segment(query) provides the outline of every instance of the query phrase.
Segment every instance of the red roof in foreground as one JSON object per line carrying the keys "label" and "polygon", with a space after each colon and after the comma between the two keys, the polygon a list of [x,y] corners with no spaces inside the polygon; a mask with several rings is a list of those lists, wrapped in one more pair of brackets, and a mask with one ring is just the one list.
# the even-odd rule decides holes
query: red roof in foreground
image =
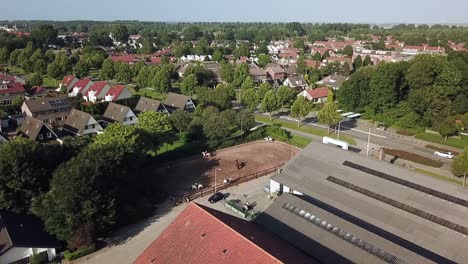
{"label": "red roof in foreground", "polygon": [[80,79],[82,80],[78,80],[74,85],[73,88],[78,87],[76,88],[80,88],[79,89],[78,93],[82,93],[83,90],[88,84],[91,80],[89,79]]}
{"label": "red roof in foreground", "polygon": [[257,225],[203,206],[191,203],[136,260],[133,264],[184,264],[188,263],[199,264],[221,263],[225,264],[236,263],[260,263],[264,264],[285,262],[292,263],[313,263],[315,262],[290,245],[275,237]]}
{"label": "red roof in foreground", "polygon": [[327,97],[329,93],[329,89],[326,87],[321,87],[311,90],[307,90],[307,92],[311,97],[315,99],[318,98],[322,98]]}
{"label": "red roof in foreground", "polygon": [[65,76],[62,82],[62,84],[66,86],[67,88],[76,77],[73,75],[67,75],[69,76]]}
{"label": "red roof in foreground", "polygon": [[123,85],[114,85],[116,86],[112,86],[106,94],[106,96],[110,95],[113,96],[113,101],[116,101],[121,93],[125,88],[125,86]]}
{"label": "red roof in foreground", "polygon": [[84,96],[88,96],[90,91],[94,91],[96,92],[95,95],[97,96],[107,84],[107,82],[103,81],[99,81],[95,83],[85,92]]}
{"label": "red roof in foreground", "polygon": [[24,93],[25,91],[23,84],[22,84],[18,82],[9,82],[5,83],[0,83],[0,85],[6,84],[7,88],[5,89],[0,89],[0,94],[11,93]]}

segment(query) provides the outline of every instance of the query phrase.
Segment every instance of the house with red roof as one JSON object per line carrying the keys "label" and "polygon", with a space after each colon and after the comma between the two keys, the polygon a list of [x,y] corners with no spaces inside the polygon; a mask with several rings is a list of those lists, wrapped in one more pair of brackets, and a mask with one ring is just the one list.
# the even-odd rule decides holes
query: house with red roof
{"label": "house with red roof", "polygon": [[104,97],[104,101],[109,102],[114,102],[118,100],[131,98],[132,97],[132,93],[123,85],[114,85],[116,86],[112,86],[105,95]]}
{"label": "house with red roof", "polygon": [[62,81],[59,85],[58,91],[63,90],[61,89],[66,89],[67,93],[71,90],[73,86],[73,85],[80,80],[73,75],[67,75],[69,76],[65,76]]}
{"label": "house with red roof", "polygon": [[207,207],[193,203],[190,203],[186,208],[151,244],[134,262],[134,264],[184,264],[188,263],[203,264],[221,263],[225,264],[260,263],[264,264],[277,263],[308,263],[313,264],[317,262],[292,246],[268,232],[261,226]]}
{"label": "house with red roof", "polygon": [[286,73],[284,69],[281,66],[273,64],[266,68],[267,73],[272,80],[281,80],[285,78],[286,77]]}
{"label": "house with red roof", "polygon": [[146,61],[146,59],[145,58],[138,55],[132,54],[112,54],[111,56],[110,54],[110,59],[114,62],[121,62],[129,64],[135,64],[142,61]]}
{"label": "house with red roof", "polygon": [[14,98],[19,97],[24,98],[25,94],[25,90],[23,84],[22,84],[18,82],[10,81],[5,81],[5,80],[0,82],[0,103],[4,105],[7,104],[11,104]]}
{"label": "house with red roof", "polygon": [[95,103],[99,100],[103,100],[105,95],[106,95],[110,88],[111,88],[107,82],[103,81],[101,81],[94,83],[83,95],[84,101]]}
{"label": "house with red roof", "polygon": [[93,85],[93,82],[89,79],[84,79],[77,81],[72,87],[68,95],[70,96],[68,97],[74,97],[78,95],[78,94],[82,94],[86,93],[89,88]]}
{"label": "house with red roof", "polygon": [[302,96],[311,101],[314,103],[325,103],[329,94],[330,91],[328,87],[321,87],[311,90],[312,89],[307,89],[298,94],[298,96]]}
{"label": "house with red roof", "polygon": [[307,67],[313,68],[317,68],[321,65],[321,61],[314,60],[308,59],[306,59],[304,60]]}

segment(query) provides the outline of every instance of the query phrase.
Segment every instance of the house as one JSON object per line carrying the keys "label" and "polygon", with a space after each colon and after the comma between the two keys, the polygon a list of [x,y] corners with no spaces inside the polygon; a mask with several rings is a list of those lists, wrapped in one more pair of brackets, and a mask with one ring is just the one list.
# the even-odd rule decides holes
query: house
{"label": "house", "polygon": [[160,101],[144,97],[140,97],[140,98],[134,110],[135,110],[136,113],[140,113],[149,111],[160,112],[168,112]]}
{"label": "house", "polygon": [[12,104],[13,100],[17,97],[19,97],[24,98],[25,94],[25,90],[23,84],[19,83],[20,82],[8,81],[5,80],[0,82],[0,104],[5,105]]}
{"label": "house", "polygon": [[267,70],[267,73],[272,80],[281,80],[285,78],[286,76],[286,74],[284,70],[281,66],[277,65],[272,65],[268,67],[267,66],[266,72]]}
{"label": "house", "polygon": [[314,103],[323,103],[327,101],[328,93],[329,95],[329,88],[325,87],[321,87],[311,90],[312,89],[307,89],[298,94],[298,96],[303,96],[310,101],[311,101]]}
{"label": "house", "polygon": [[269,189],[272,194],[280,196],[266,209],[254,221],[321,263],[467,263],[468,251],[465,243],[468,230],[466,219],[468,218],[468,193],[460,186],[428,177],[406,168],[381,161],[350,151],[317,142],[312,142],[298,154],[284,165],[281,171],[271,176]]}
{"label": "house", "polygon": [[349,79],[349,77],[338,74],[335,73],[324,78],[317,82],[315,83],[322,86],[326,86],[331,88],[334,90],[338,90],[343,83],[345,81]]}
{"label": "house", "polygon": [[99,133],[103,131],[103,129],[100,125],[90,114],[76,109],[72,109],[68,117],[63,126],[63,130],[77,136],[93,134]]}
{"label": "house", "polygon": [[68,92],[69,97],[74,97],[80,95],[78,94],[83,94],[87,92],[89,88],[93,85],[93,82],[89,79],[83,79],[78,81],[71,87],[69,94]]}
{"label": "house", "polygon": [[49,92],[50,91],[41,86],[32,86],[27,92],[27,99],[29,99],[33,97],[39,97],[46,96]]}
{"label": "house", "polygon": [[23,122],[19,130],[17,135],[33,140],[41,142],[45,142],[55,140],[59,137],[53,132],[53,131],[50,127],[45,124],[41,120],[31,117],[27,116]]}
{"label": "house", "polygon": [[145,62],[146,61],[145,58],[142,57],[138,55],[132,54],[111,54],[109,58],[114,62],[120,62],[125,63],[130,65],[135,64],[141,61]]}
{"label": "house", "polygon": [[69,93],[73,86],[73,85],[80,80],[73,75],[67,75],[69,76],[65,76],[62,81],[59,85],[59,87],[58,91],[60,91],[63,89],[65,89],[67,93]]}
{"label": "house", "polygon": [[56,257],[56,250],[62,247],[59,241],[45,231],[43,224],[37,217],[30,215],[22,215],[6,212],[0,212],[0,263],[11,264],[29,263],[29,257],[35,254],[39,255],[44,262],[51,261]]}
{"label": "house", "polygon": [[0,82],[6,81],[7,82],[16,82],[25,85],[26,83],[26,82],[23,78],[17,77],[19,76],[8,74],[10,73],[0,72]]}
{"label": "house", "polygon": [[123,85],[114,85],[116,86],[112,86],[105,95],[104,97],[104,101],[109,102],[114,102],[118,100],[127,99],[132,97],[132,93]]}
{"label": "house", "polygon": [[111,102],[108,106],[103,116],[104,121],[108,122],[109,123],[120,123],[124,125],[130,125],[138,123],[138,119],[131,109],[129,107],[121,105]]}
{"label": "house", "polygon": [[104,99],[104,97],[107,93],[111,87],[104,81],[99,81],[90,86],[89,88],[83,95],[84,100],[88,102],[96,103],[96,102]]}
{"label": "house", "polygon": [[151,244],[133,263],[138,264],[147,264],[151,263],[166,264],[202,263],[207,264],[223,263],[227,264],[242,263],[260,263],[264,264],[275,263],[308,263],[313,264],[317,262],[278,238],[265,231],[261,226],[207,207],[191,202],[179,215]]}
{"label": "house", "polygon": [[42,121],[46,124],[50,125],[53,123],[62,124],[66,120],[69,113],[72,107],[70,102],[67,98],[59,97],[45,97],[43,98],[39,98],[28,100],[23,102],[21,109],[22,113],[27,116],[36,118]]}
{"label": "house", "polygon": [[178,110],[187,111],[194,111],[195,109],[195,105],[193,101],[190,97],[184,95],[173,93],[168,93],[167,97],[166,98],[163,103],[165,106],[165,108],[171,112]]}
{"label": "house", "polygon": [[249,72],[252,77],[253,81],[258,83],[267,81],[268,76],[267,71],[261,68],[255,66],[251,66],[249,69]]}
{"label": "house", "polygon": [[283,84],[290,87],[298,90],[302,90],[307,88],[308,87],[308,83],[307,82],[302,75],[294,75],[290,76],[285,80]]}
{"label": "house", "polygon": [[313,60],[309,59],[305,59],[307,60],[304,60],[307,67],[312,68],[317,68],[321,65],[321,61]]}

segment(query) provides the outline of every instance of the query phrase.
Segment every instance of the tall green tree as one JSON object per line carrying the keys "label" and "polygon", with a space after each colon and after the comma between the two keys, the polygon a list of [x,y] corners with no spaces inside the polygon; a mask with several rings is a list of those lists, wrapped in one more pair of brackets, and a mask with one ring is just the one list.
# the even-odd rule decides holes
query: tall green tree
{"label": "tall green tree", "polygon": [[100,74],[100,78],[103,80],[110,80],[114,78],[115,74],[114,62],[110,59],[105,59],[107,60],[104,60]]}
{"label": "tall green tree", "polygon": [[192,120],[192,117],[190,113],[180,110],[175,110],[177,111],[173,112],[169,118],[169,120],[174,129],[178,131],[180,135],[183,131],[187,131],[190,127],[190,124]]}
{"label": "tall green tree", "polygon": [[281,106],[282,105],[281,102],[276,94],[273,90],[269,90],[271,91],[266,92],[261,104],[261,108],[260,108],[262,112],[266,112],[269,113],[270,121],[272,120],[272,112],[278,110]]}
{"label": "tall green tree", "polygon": [[120,25],[114,25],[112,29],[112,34],[115,40],[124,43],[128,41],[129,35],[127,27],[124,25],[118,24]]}
{"label": "tall green tree", "polygon": [[133,78],[133,75],[129,65],[125,63],[119,63],[117,69],[115,76],[118,82],[127,83],[131,83]]}
{"label": "tall green tree", "polygon": [[312,104],[304,97],[302,96],[298,96],[296,100],[294,102],[291,108],[290,114],[293,118],[297,118],[298,120],[298,127],[299,127],[302,120],[302,118],[306,117],[309,113],[312,108]]}
{"label": "tall green tree", "polygon": [[9,54],[10,56],[8,49],[4,47],[0,49],[0,64],[7,64],[9,59]]}
{"label": "tall green tree", "polygon": [[468,172],[468,147],[466,147],[462,153],[456,157],[452,163],[451,168],[452,174],[458,177],[466,177],[466,176]]}
{"label": "tall green tree", "polygon": [[328,126],[328,133],[330,133],[329,128],[336,125],[342,120],[342,116],[338,111],[337,113],[338,107],[338,106],[336,102],[327,102],[321,110],[317,112],[317,117],[320,123],[324,124]]}
{"label": "tall green tree", "polygon": [[253,110],[257,107],[259,102],[257,99],[256,93],[254,89],[252,88],[248,88],[250,89],[243,90],[241,97],[241,102],[248,107],[249,110]]}
{"label": "tall green tree", "polygon": [[191,74],[184,78],[184,79],[180,87],[182,93],[186,95],[193,95],[194,91],[195,93],[195,88],[198,84],[198,81],[196,76],[194,75],[196,74]]}
{"label": "tall green tree", "polygon": [[281,85],[277,90],[277,95],[278,99],[283,107],[287,107],[290,106],[293,101],[296,97],[296,91],[287,86]]}

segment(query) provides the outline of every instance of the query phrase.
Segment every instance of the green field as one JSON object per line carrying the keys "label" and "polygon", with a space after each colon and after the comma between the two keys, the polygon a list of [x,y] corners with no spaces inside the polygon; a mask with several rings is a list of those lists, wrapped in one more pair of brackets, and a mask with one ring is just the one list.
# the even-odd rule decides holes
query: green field
{"label": "green field", "polygon": [[416,138],[432,142],[457,148],[462,149],[463,149],[468,146],[468,137],[462,135],[461,139],[448,138],[445,142],[444,138],[438,135],[426,133],[420,133],[415,136]]}
{"label": "green field", "polygon": [[138,95],[150,98],[157,100],[163,101],[166,97],[167,96],[166,94],[162,94],[154,91],[154,89],[150,88],[143,88],[138,91],[138,92],[133,89],[131,89],[132,93],[134,94],[138,94]]}
{"label": "green field", "polygon": [[304,148],[312,142],[312,140],[307,138],[302,137],[297,135],[292,135],[292,138],[286,143],[288,143],[295,146],[300,148]]}
{"label": "green field", "polygon": [[[329,134],[325,131],[318,129],[310,127],[303,126],[299,127],[297,127],[297,123],[293,122],[286,121],[280,120],[276,120],[270,121],[268,117],[257,115],[255,116],[256,121],[265,123],[282,125],[281,126],[283,127],[311,134],[318,136],[324,137],[325,136],[335,138],[337,138],[337,136],[333,134]],[[346,141],[347,142],[352,145],[356,145],[356,141],[353,139],[349,137],[344,136],[340,136],[340,140]]]}

